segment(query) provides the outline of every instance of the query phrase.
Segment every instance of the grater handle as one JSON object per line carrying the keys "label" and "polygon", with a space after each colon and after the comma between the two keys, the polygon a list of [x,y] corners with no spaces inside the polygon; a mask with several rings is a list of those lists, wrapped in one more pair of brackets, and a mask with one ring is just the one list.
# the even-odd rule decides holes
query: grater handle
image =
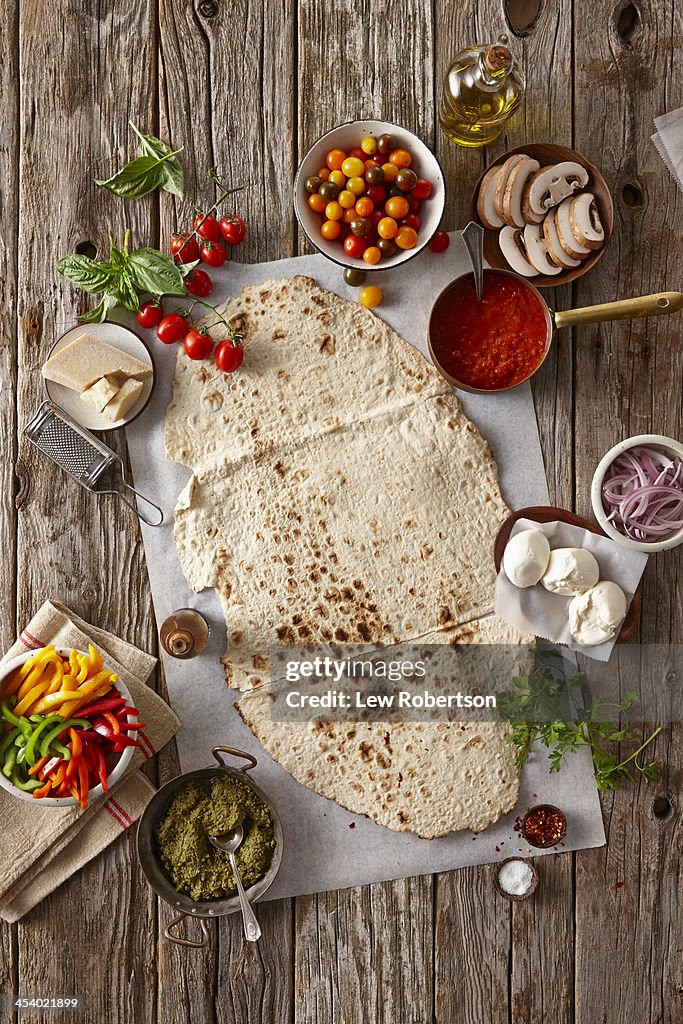
{"label": "grater handle", "polygon": [[147,525],[154,527],[161,526],[164,520],[164,513],[158,506],[148,499],[127,482],[124,476],[121,481],[125,487],[158,513],[158,519],[154,521],[141,511],[118,490],[111,489],[98,491],[99,494],[111,494],[117,497],[130,509],[137,515],[139,519]]}

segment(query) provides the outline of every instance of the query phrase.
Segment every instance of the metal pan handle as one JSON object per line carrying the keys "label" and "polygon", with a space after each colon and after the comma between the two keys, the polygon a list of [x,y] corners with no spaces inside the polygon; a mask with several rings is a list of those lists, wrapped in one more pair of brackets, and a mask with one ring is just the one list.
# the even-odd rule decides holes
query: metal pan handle
{"label": "metal pan handle", "polygon": [[197,941],[180,937],[172,930],[186,918],[190,918],[193,916],[183,913],[174,919],[170,923],[164,930],[164,936],[167,941],[186,947],[193,948],[204,948],[208,946],[210,941],[209,933],[204,920],[197,918],[200,925],[203,937],[201,941]]}
{"label": "metal pan handle", "polygon": [[553,313],[556,328],[621,319],[629,319],[670,314],[683,308],[683,294],[678,292],[663,292],[570,310]]}
{"label": "metal pan handle", "polygon": [[249,763],[240,769],[244,773],[248,772],[258,764],[257,759],[252,755],[240,749],[222,745],[212,747],[212,753],[218,764],[222,767],[228,767],[221,756],[221,752],[227,753],[247,761]]}

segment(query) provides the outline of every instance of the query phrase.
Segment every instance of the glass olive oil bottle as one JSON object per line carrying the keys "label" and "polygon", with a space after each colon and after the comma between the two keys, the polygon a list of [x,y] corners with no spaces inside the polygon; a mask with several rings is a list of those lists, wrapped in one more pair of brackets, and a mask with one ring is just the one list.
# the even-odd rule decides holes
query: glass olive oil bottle
{"label": "glass olive oil bottle", "polygon": [[493,141],[501,132],[506,121],[519,106],[524,96],[525,82],[523,71],[507,47],[507,36],[501,35],[496,44],[476,45],[465,49],[458,54],[446,72],[439,112],[439,119],[442,129],[450,140],[465,147],[481,147]]}

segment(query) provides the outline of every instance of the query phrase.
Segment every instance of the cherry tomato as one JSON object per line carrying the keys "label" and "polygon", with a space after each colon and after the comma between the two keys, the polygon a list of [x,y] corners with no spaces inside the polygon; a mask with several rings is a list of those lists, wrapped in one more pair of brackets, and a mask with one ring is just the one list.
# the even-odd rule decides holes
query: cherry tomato
{"label": "cherry tomato", "polygon": [[375,208],[370,215],[369,219],[373,230],[377,231],[378,226],[380,221],[383,219],[384,215],[382,208]]}
{"label": "cherry tomato", "polygon": [[345,186],[347,177],[342,170],[335,170],[330,173],[329,180],[339,188],[341,189]]}
{"label": "cherry tomato", "polygon": [[343,150],[336,148],[326,153],[326,164],[330,171],[341,169],[343,161],[346,159],[347,154]]}
{"label": "cherry tomato", "polygon": [[363,260],[369,265],[376,265],[381,260],[381,250],[376,246],[370,246],[363,252]]}
{"label": "cherry tomato", "polygon": [[358,287],[364,283],[367,277],[367,272],[353,267],[346,267],[343,273],[344,282],[353,287]]}
{"label": "cherry tomato", "polygon": [[371,285],[362,289],[359,295],[360,303],[367,308],[373,308],[381,304],[382,298],[383,297],[381,289],[376,286]]}
{"label": "cherry tomato", "polygon": [[[246,233],[246,226],[243,219],[234,215],[228,215],[221,218],[220,225],[220,233],[227,244],[234,245],[238,244],[244,240]],[[221,239],[215,239],[216,242]]]}
{"label": "cherry tomato", "polygon": [[362,147],[354,147],[349,150],[348,155],[350,157],[361,159],[363,162],[367,156],[363,150]]}
{"label": "cherry tomato", "polygon": [[378,224],[377,231],[381,238],[394,238],[397,234],[398,230],[398,226],[395,220],[390,217],[384,217]]}
{"label": "cherry tomato", "polygon": [[366,218],[371,214],[374,208],[374,203],[369,196],[363,196],[358,199],[355,205],[355,210],[359,217]]}
{"label": "cherry tomato", "polygon": [[412,194],[416,199],[423,200],[429,199],[432,195],[433,191],[433,187],[431,183],[425,179],[419,178],[413,190]]}
{"label": "cherry tomato", "polygon": [[345,210],[342,218],[342,222],[348,225],[357,217],[355,206]]}
{"label": "cherry tomato", "polygon": [[203,298],[209,295],[213,289],[213,285],[210,276],[200,268],[195,268],[185,279],[184,283],[187,290],[196,297]]}
{"label": "cherry tomato", "polygon": [[202,238],[206,240],[216,242],[221,240],[221,229],[218,222],[212,213],[207,216],[203,213],[199,213],[195,218],[193,227],[196,233]]}
{"label": "cherry tomato", "polygon": [[398,174],[398,168],[394,163],[386,162],[381,165],[381,168],[384,174],[384,179],[385,183],[390,184],[394,182]]}
{"label": "cherry tomato", "polygon": [[395,182],[396,187],[403,192],[410,192],[415,188],[418,180],[414,171],[406,166],[400,169]]}
{"label": "cherry tomato", "polygon": [[333,201],[328,203],[325,208],[325,217],[330,221],[336,221],[341,219],[343,215],[343,209],[337,201]]}
{"label": "cherry tomato", "polygon": [[137,316],[138,322],[143,328],[151,328],[157,326],[160,322],[164,315],[163,308],[158,300],[146,300],[139,308]]}
{"label": "cherry tomato", "polygon": [[319,187],[322,182],[322,178],[316,175],[310,175],[305,181],[304,185],[305,189],[309,194],[313,194],[318,191]]}
{"label": "cherry tomato", "polygon": [[384,182],[384,172],[381,166],[378,166],[371,162],[370,163],[366,170],[366,180],[369,185],[382,185]]}
{"label": "cherry tomato", "polygon": [[411,228],[417,232],[419,231],[421,224],[421,219],[415,214],[410,213],[405,217],[401,220],[401,226],[403,226]]}
{"label": "cherry tomato", "polygon": [[227,257],[225,249],[221,243],[204,242],[200,249],[200,255],[202,260],[212,267],[221,267],[225,262]]}
{"label": "cherry tomato", "polygon": [[379,136],[378,143],[378,149],[380,154],[387,155],[391,153],[395,148],[395,142],[394,137],[387,133],[384,133]]}
{"label": "cherry tomato", "polygon": [[170,313],[161,320],[157,328],[157,337],[165,344],[170,344],[180,341],[189,331],[190,325],[187,319],[178,313]]}
{"label": "cherry tomato", "polygon": [[317,173],[317,176],[320,177],[323,181],[327,181],[330,176],[330,169],[326,166],[320,168]]}
{"label": "cherry tomato", "polygon": [[394,239],[384,238],[380,238],[377,244],[381,252],[384,257],[390,257],[394,255],[397,249]]}
{"label": "cherry tomato", "polygon": [[227,373],[234,372],[242,363],[244,354],[242,346],[234,343],[231,338],[221,342],[217,345],[214,356],[216,366],[220,370]]}
{"label": "cherry tomato", "polygon": [[338,219],[329,219],[323,223],[321,227],[321,234],[326,240],[331,241],[337,239],[341,233],[341,225]]}
{"label": "cherry tomato", "polygon": [[412,163],[412,157],[409,151],[403,148],[397,148],[392,151],[389,156],[389,161],[400,169],[410,167]]}
{"label": "cherry tomato", "polygon": [[363,177],[359,176],[354,176],[347,181],[346,188],[356,195],[359,195],[365,192],[366,188],[366,183]]}
{"label": "cherry tomato", "polygon": [[185,351],[189,358],[195,360],[199,360],[207,358],[211,353],[213,346],[213,340],[204,328],[189,330],[184,339],[184,345]]}
{"label": "cherry tomato", "polygon": [[367,239],[367,237],[370,233],[372,229],[369,219],[362,217],[358,217],[350,222],[350,227],[353,234],[359,237]]}
{"label": "cherry tomato", "polygon": [[377,151],[377,140],[372,136],[365,136],[361,141],[360,147],[362,152],[367,155],[370,156],[374,155]]}
{"label": "cherry tomato", "polygon": [[185,233],[181,234],[173,234],[171,241],[171,253],[174,255],[176,262],[183,263],[196,262],[199,258],[199,250],[196,237],[191,233]]}
{"label": "cherry tomato", "polygon": [[396,243],[399,248],[406,250],[414,248],[417,243],[417,232],[411,227],[404,226],[399,228],[395,238]]}
{"label": "cherry tomato", "polygon": [[409,212],[409,205],[407,200],[402,196],[398,197],[393,197],[387,200],[385,204],[385,211],[387,215],[397,220],[407,216]]}
{"label": "cherry tomato", "polygon": [[431,239],[428,244],[429,249],[436,253],[443,253],[448,249],[450,242],[449,234],[442,230],[437,230]]}
{"label": "cherry tomato", "polygon": [[308,203],[309,207],[316,213],[322,213],[325,209],[326,205],[326,201],[318,192],[309,196]]}
{"label": "cherry tomato", "polygon": [[364,171],[364,161],[356,157],[347,157],[343,162],[341,166],[342,172],[349,178],[362,175]]}
{"label": "cherry tomato", "polygon": [[331,180],[329,180],[321,185],[319,189],[319,194],[326,202],[336,201],[341,191],[338,185]]}
{"label": "cherry tomato", "polygon": [[352,191],[345,189],[340,193],[337,201],[341,205],[343,209],[348,209],[355,206],[356,197]]}
{"label": "cherry tomato", "polygon": [[375,206],[382,205],[386,199],[387,195],[386,187],[378,184],[370,187],[367,191],[367,196],[371,199]]}
{"label": "cherry tomato", "polygon": [[350,233],[344,241],[344,249],[347,255],[353,258],[361,258],[367,246],[367,242],[365,238]]}
{"label": "cherry tomato", "polygon": [[415,197],[414,191],[408,194],[406,198],[408,199],[410,213],[414,214],[418,214],[420,212],[422,205],[420,199]]}

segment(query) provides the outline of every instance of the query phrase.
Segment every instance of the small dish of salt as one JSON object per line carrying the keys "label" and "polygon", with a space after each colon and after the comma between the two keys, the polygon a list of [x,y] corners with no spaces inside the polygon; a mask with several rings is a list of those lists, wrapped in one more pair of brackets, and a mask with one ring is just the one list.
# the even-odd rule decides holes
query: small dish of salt
{"label": "small dish of salt", "polygon": [[525,899],[534,892],[538,884],[539,878],[537,870],[531,861],[520,858],[512,857],[504,860],[499,864],[494,883],[501,896],[512,901],[520,901]]}

